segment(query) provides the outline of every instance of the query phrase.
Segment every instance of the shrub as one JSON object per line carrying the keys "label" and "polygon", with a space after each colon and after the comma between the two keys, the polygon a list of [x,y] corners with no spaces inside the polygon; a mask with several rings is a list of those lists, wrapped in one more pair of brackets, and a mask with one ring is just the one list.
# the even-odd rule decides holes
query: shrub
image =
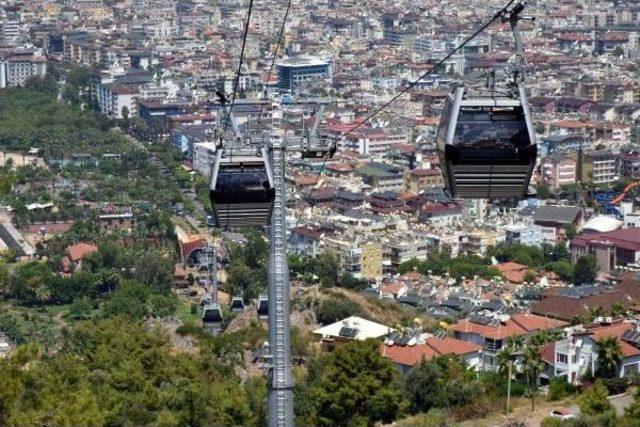
{"label": "shrub", "polygon": [[604,384],[607,389],[609,395],[615,395],[620,394],[625,392],[630,384],[629,379],[625,378],[613,378],[609,379],[602,379],[602,383]]}
{"label": "shrub", "polygon": [[350,316],[362,316],[364,312],[363,308],[357,303],[350,300],[344,297],[340,298],[334,297],[330,297],[321,303],[316,312],[318,322],[324,324],[328,324],[336,322]]}
{"label": "shrub", "polygon": [[549,386],[548,401],[554,401],[559,400],[577,392],[577,388],[562,378],[554,378],[550,380]]}
{"label": "shrub", "polygon": [[202,337],[207,335],[206,331],[201,327],[193,323],[186,323],[181,325],[176,329],[176,333],[182,336],[190,335],[197,337]]}
{"label": "shrub", "polygon": [[560,418],[550,417],[545,417],[541,422],[540,427],[561,427],[563,426],[563,422]]}

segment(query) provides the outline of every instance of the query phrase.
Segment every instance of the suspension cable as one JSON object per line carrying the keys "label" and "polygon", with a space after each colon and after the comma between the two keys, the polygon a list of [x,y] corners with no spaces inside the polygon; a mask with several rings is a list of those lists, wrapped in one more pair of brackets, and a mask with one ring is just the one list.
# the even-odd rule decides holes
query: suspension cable
{"label": "suspension cable", "polygon": [[[334,138],[334,145],[341,138],[350,134],[361,127],[378,114],[384,110],[396,100],[418,84],[421,81],[435,71],[449,59],[490,26],[508,12],[511,6],[517,0],[509,0],[507,4],[498,11],[484,24],[440,60],[432,67],[424,73],[416,80],[412,82],[380,107],[373,111],[368,116]],[[320,168],[316,176],[316,182],[319,182],[322,173],[326,165],[328,158],[328,153],[324,158]],[[312,187],[303,197],[304,210],[308,204],[308,198],[314,190]],[[289,240],[294,235],[290,234]]]}
{"label": "suspension cable", "polygon": [[[269,84],[272,73],[278,54],[279,50],[284,34],[284,32],[288,18],[292,2],[292,0],[288,0],[284,16],[279,32],[276,42],[275,48],[273,54],[273,56],[265,85]],[[257,127],[259,130],[261,124],[265,106],[261,104]],[[265,86],[265,96],[267,92],[267,90]]]}
{"label": "suspension cable", "polygon": [[426,77],[434,72],[454,55],[463,48],[497,20],[503,16],[507,12],[509,8],[516,0],[510,0],[506,5],[493,15],[491,19],[469,36],[460,44],[446,55],[433,66],[414,81],[400,91],[388,101],[372,112],[364,119],[360,121],[346,131],[341,133],[338,137],[338,139],[347,135],[355,131],[385,109],[408,91],[414,87]]}
{"label": "suspension cable", "polygon": [[242,65],[243,65],[245,48],[248,34],[253,5],[254,0],[249,0],[249,4],[246,21],[245,23],[240,55],[239,62],[234,81],[234,87],[232,96],[229,108],[227,113],[226,118],[221,137],[221,143],[225,134],[231,118],[231,113],[236,99],[241,71]]}

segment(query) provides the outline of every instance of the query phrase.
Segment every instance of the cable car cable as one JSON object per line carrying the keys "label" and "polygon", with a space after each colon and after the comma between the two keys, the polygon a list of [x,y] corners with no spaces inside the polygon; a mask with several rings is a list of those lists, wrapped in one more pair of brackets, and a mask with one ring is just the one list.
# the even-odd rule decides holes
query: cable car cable
{"label": "cable car cable", "polygon": [[253,7],[253,0],[249,0],[249,5],[244,30],[243,38],[242,42],[240,55],[239,62],[234,82],[234,88],[223,130],[221,137],[221,144],[229,124],[230,120],[231,113],[236,99],[240,76],[244,58],[245,47],[248,34],[250,21]]}
{"label": "cable car cable", "polygon": [[[288,0],[288,1],[284,16],[276,42],[275,51],[274,49],[272,61],[270,66],[265,85],[266,87],[269,83],[278,53],[280,45],[282,41],[292,2],[292,0]],[[258,123],[257,128],[259,129],[261,124],[262,118],[264,111],[264,105],[262,105],[260,109],[260,113],[258,119]],[[265,86],[265,97],[266,99],[267,90]]]}
{"label": "cable car cable", "polygon": [[441,59],[432,67],[424,73],[417,79],[400,91],[393,97],[391,99],[368,115],[365,119],[358,122],[353,127],[339,135],[338,139],[347,135],[358,129],[375,116],[384,110],[396,100],[418,84],[418,83],[438,69],[442,65],[460,50],[466,46],[471,41],[497,20],[507,13],[509,8],[516,0],[510,0],[506,5],[493,15],[493,17],[469,36],[460,44]]}
{"label": "cable car cable", "polygon": [[[355,131],[385,109],[406,92],[414,87],[423,79],[428,76],[456,53],[467,45],[471,41],[495,22],[508,12],[511,6],[517,0],[511,0],[490,18],[490,19],[445,56],[416,80],[403,89],[383,105],[368,115],[365,119],[360,121],[348,130],[339,134],[334,140],[334,144],[341,138]],[[325,155],[317,176],[316,182],[318,182],[323,171],[329,156]],[[311,188],[303,197],[304,203],[303,211],[308,204],[307,199],[313,191]],[[293,235],[292,233],[289,238],[289,242]]]}

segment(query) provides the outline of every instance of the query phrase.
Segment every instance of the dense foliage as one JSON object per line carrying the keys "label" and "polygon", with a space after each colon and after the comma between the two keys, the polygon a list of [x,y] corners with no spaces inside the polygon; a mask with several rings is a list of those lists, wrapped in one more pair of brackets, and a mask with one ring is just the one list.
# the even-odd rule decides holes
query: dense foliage
{"label": "dense foliage", "polygon": [[406,405],[400,390],[398,373],[391,363],[380,354],[377,340],[368,340],[364,342],[351,342],[337,348],[334,352],[314,361],[308,372],[304,382],[296,387],[296,399],[297,425],[353,426],[360,425],[372,425],[378,421],[389,423],[403,413]]}
{"label": "dense foliage", "polygon": [[3,386],[0,390],[0,424],[11,426],[36,425],[189,425],[196,426],[219,425],[257,425],[259,413],[250,410],[249,396],[254,390],[245,390],[233,373],[219,357],[212,357],[211,344],[199,356],[172,352],[168,337],[161,332],[121,318],[111,320],[79,323],[65,335],[62,350],[53,356],[46,356],[40,347],[30,345],[20,348],[9,358],[0,362],[0,376],[3,380]]}
{"label": "dense foliage", "polygon": [[412,271],[417,271],[423,274],[431,274],[441,275],[447,273],[456,280],[460,280],[463,277],[468,278],[479,277],[489,279],[500,276],[499,271],[489,265],[489,261],[476,255],[461,255],[451,259],[451,253],[449,248],[445,247],[433,251],[428,254],[427,260],[423,261],[413,259],[403,263],[399,267],[399,272],[402,274]]}

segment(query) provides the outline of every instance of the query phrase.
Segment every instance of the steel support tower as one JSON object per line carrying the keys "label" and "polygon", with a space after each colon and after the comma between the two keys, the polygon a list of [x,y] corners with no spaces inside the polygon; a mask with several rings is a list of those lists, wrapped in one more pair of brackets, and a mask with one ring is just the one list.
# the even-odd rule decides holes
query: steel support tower
{"label": "steel support tower", "polygon": [[290,310],[290,289],[288,265],[287,261],[286,198],[285,176],[286,154],[284,141],[275,138],[272,142],[272,158],[275,198],[270,229],[270,249],[268,282],[269,354],[270,363],[269,367],[268,390],[268,426],[273,427],[293,427],[293,377],[291,361]]}

